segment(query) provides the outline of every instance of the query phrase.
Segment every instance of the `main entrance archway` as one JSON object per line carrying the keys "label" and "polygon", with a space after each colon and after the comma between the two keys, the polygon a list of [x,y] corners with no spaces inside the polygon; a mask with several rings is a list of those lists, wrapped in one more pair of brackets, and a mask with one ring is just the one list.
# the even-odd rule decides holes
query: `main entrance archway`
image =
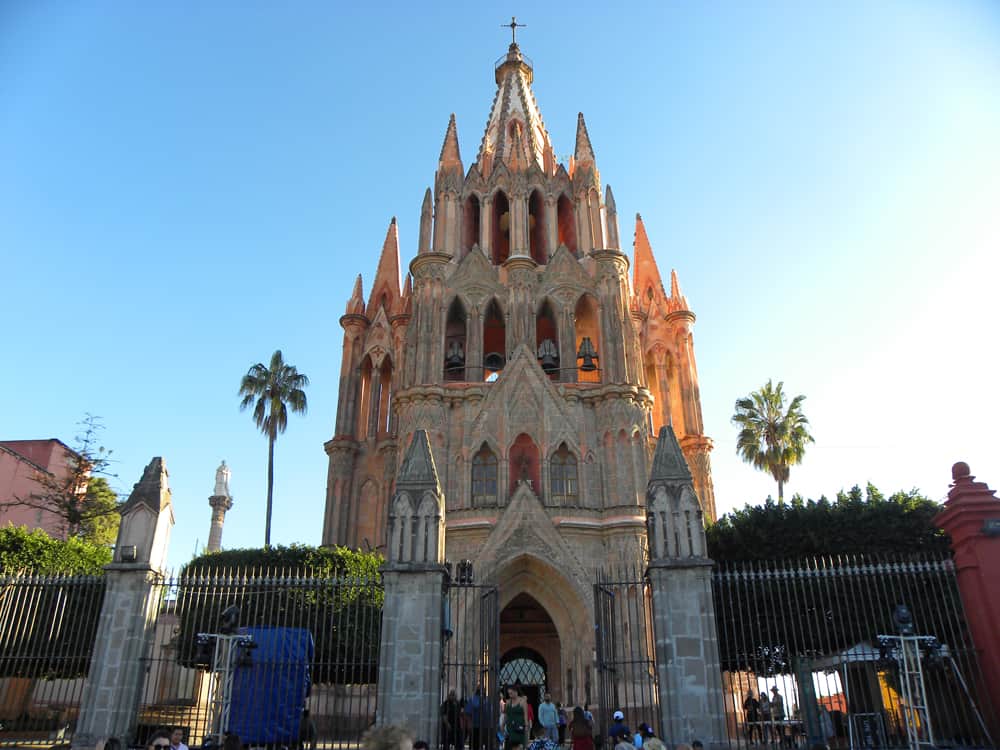
{"label": "main entrance archway", "polygon": [[561,667],[561,651],[559,634],[548,612],[528,593],[520,593],[513,598],[502,611],[500,616],[501,686],[520,685],[536,713],[544,693],[549,687],[549,675],[559,676]]}

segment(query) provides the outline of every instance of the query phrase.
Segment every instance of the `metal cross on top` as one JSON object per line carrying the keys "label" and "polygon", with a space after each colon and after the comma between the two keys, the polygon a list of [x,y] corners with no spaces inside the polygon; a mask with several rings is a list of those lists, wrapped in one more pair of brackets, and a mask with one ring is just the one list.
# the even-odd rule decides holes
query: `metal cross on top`
{"label": "metal cross on top", "polygon": [[511,22],[508,24],[502,24],[501,27],[504,28],[510,28],[512,35],[512,44],[516,45],[516,28],[523,28],[527,26],[524,24],[520,24],[516,22],[516,17],[512,16]]}

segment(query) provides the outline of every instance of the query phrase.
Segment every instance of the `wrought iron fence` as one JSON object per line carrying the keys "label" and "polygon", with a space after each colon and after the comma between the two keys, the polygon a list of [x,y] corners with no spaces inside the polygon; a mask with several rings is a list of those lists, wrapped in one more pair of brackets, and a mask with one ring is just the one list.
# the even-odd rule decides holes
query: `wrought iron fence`
{"label": "wrought iron fence", "polygon": [[[496,585],[473,583],[471,563],[458,564],[457,573],[446,584],[443,601],[444,615],[440,705],[441,713],[440,746],[446,749],[496,750],[500,699],[498,685],[499,663],[499,625],[498,592]],[[455,691],[455,704],[448,703],[451,690]]]}
{"label": "wrought iron fence", "polygon": [[0,745],[49,745],[70,740],[76,724],[85,681],[88,672],[105,589],[104,577],[60,575],[53,576],[21,575],[0,578]]}
{"label": "wrought iron fence", "polygon": [[164,727],[182,727],[189,746],[199,744],[223,731],[235,733],[247,744],[298,746],[354,745],[374,720],[383,588],[380,577],[333,577],[308,570],[233,569],[198,572],[165,581],[158,590],[162,602],[147,663],[135,742],[144,743],[153,732]]}
{"label": "wrought iron fence", "polygon": [[[907,747],[911,730],[944,745],[979,747],[992,746],[981,711],[989,710],[975,651],[968,632],[950,557],[925,555],[902,558],[848,556],[786,561],[748,562],[719,565],[712,576],[730,741],[740,746],[763,743],[803,746],[814,741],[841,747]],[[912,616],[912,634],[932,638],[936,644],[922,650],[919,677],[892,648],[880,645],[879,636],[898,634],[897,605],[906,605]],[[928,698],[923,702],[911,688],[919,681]]]}
{"label": "wrought iron fence", "polygon": [[630,728],[645,722],[655,729],[657,736],[663,736],[659,703],[655,654],[655,640],[652,612],[652,589],[649,581],[637,566],[624,566],[614,570],[599,570],[594,588],[596,649],[598,685],[598,704],[595,719],[601,741],[610,747],[608,735],[613,712],[619,710],[623,712]]}

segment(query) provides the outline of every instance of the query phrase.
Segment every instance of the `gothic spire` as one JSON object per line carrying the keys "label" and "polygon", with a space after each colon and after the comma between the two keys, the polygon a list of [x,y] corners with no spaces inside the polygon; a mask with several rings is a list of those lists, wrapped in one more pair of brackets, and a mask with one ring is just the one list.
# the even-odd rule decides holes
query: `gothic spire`
{"label": "gothic spire", "polygon": [[644,308],[648,303],[647,289],[651,289],[654,295],[659,294],[666,297],[658,267],[640,214],[636,213],[634,244],[633,288],[635,294],[640,296]]}
{"label": "gothic spire", "polygon": [[455,115],[451,113],[439,159],[439,163],[438,170],[439,174],[455,171],[460,175],[464,174],[463,166],[460,155]]}
{"label": "gothic spire", "polygon": [[668,480],[684,480],[691,481],[691,474],[678,442],[671,426],[665,425],[659,431],[649,482]]}
{"label": "gothic spire", "polygon": [[346,313],[363,315],[365,311],[365,305],[363,293],[362,279],[362,275],[358,273],[354,286],[352,295],[347,304]]}
{"label": "gothic spire", "polygon": [[392,217],[384,242],[376,273],[368,303],[367,312],[369,318],[374,318],[380,304],[385,306],[387,315],[391,312],[393,306],[400,293],[399,250],[396,217]]}
{"label": "gothic spire", "polygon": [[689,309],[686,298],[682,294],[680,288],[676,270],[672,269],[671,272],[671,291],[670,296],[676,307],[681,310],[685,310]]}
{"label": "gothic spire", "polygon": [[431,190],[428,186],[425,193],[421,210],[420,227],[418,246],[418,254],[431,252],[432,236],[433,202]]}
{"label": "gothic spire", "polygon": [[579,112],[578,118],[574,156],[575,169],[579,169],[583,168],[596,166],[596,160],[585,122],[583,113]]}
{"label": "gothic spire", "polygon": [[548,135],[530,85],[533,79],[533,70],[529,60],[524,57],[516,44],[511,44],[507,54],[495,67],[495,77],[498,87],[476,161],[484,173],[489,172],[488,167],[502,162],[509,163],[514,142],[514,132],[519,131],[524,150],[524,154],[542,170],[546,170],[546,150],[551,148]]}
{"label": "gothic spire", "polygon": [[606,186],[605,197],[606,220],[607,230],[607,249],[620,250],[620,239],[616,205],[610,184]]}
{"label": "gothic spire", "polygon": [[412,440],[407,450],[396,476],[397,487],[402,484],[414,484],[439,486],[438,476],[428,440],[426,431],[421,429],[414,432]]}

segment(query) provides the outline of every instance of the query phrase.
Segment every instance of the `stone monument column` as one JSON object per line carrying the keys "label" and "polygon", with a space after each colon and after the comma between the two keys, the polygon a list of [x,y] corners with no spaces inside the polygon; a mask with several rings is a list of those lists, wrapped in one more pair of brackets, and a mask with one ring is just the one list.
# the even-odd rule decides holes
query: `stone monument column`
{"label": "stone monument column", "polygon": [[221,543],[225,514],[232,507],[233,501],[229,489],[229,480],[231,476],[231,472],[224,459],[217,470],[213,495],[208,499],[212,510],[210,531],[206,551],[211,552],[217,552],[221,550]]}
{"label": "stone monument column", "polygon": [[124,505],[113,562],[105,567],[107,581],[89,673],[81,701],[79,722],[72,741],[73,748],[93,748],[100,739],[116,737],[127,744],[134,739],[138,710],[144,683],[144,659],[148,654],[161,601],[156,584],[163,580],[170,534],[174,521],[167,471],[161,457],[152,459]]}
{"label": "stone monument column", "polygon": [[657,672],[663,739],[668,746],[699,739],[706,747],[728,745],[714,606],[711,583],[712,561],[707,558],[703,514],[694,490],[692,477],[672,429],[666,425],[660,431],[647,490],[647,527],[650,561],[648,572],[651,583]]}
{"label": "stone monument column", "polygon": [[398,725],[406,727],[414,737],[426,739],[431,747],[437,747],[440,721],[439,702],[442,661],[442,641],[443,591],[446,575],[444,560],[445,502],[425,430],[417,430],[397,474],[389,512],[387,534],[387,561],[382,570],[385,588],[379,663],[377,726]]}

